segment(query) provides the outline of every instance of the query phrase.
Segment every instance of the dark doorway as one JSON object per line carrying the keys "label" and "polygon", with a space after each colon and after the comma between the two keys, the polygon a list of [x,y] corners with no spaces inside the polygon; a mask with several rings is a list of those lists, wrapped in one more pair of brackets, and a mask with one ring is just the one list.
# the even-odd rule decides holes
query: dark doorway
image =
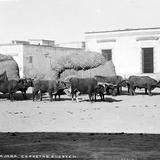
{"label": "dark doorway", "polygon": [[142,72],[145,73],[153,73],[154,72],[154,68],[153,63],[154,65],[153,58],[153,48],[142,48]]}
{"label": "dark doorway", "polygon": [[112,59],[112,49],[102,49],[102,54],[105,58],[107,61],[113,60]]}

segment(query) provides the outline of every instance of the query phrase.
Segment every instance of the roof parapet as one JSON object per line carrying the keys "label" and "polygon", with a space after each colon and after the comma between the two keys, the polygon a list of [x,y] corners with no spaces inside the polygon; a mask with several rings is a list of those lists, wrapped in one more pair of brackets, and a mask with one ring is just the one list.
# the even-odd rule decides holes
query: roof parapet
{"label": "roof parapet", "polygon": [[160,31],[160,27],[154,27],[152,28],[129,28],[123,29],[113,30],[99,31],[95,31],[85,32],[85,34],[91,34],[102,33],[106,33],[119,32],[131,31],[135,31],[148,30],[158,30],[159,29]]}
{"label": "roof parapet", "polygon": [[55,41],[51,40],[37,39],[29,39],[29,43],[31,44],[38,45],[50,46],[55,47]]}
{"label": "roof parapet", "polygon": [[12,44],[29,44],[29,42],[27,41],[16,40],[12,40]]}

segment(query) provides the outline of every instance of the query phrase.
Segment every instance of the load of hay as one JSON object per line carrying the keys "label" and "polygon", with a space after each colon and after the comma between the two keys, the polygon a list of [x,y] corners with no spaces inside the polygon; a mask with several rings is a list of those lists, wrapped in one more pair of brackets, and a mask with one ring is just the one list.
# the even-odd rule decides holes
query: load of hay
{"label": "load of hay", "polygon": [[13,58],[13,57],[5,55],[0,54],[0,74],[1,74],[5,71],[6,71],[8,79],[11,80],[18,80],[20,78],[19,74],[19,70],[18,65],[14,59]]}
{"label": "load of hay", "polygon": [[57,74],[58,72],[58,76],[67,69],[73,69],[77,71],[80,70],[87,70],[92,68],[96,68],[97,67],[105,62],[105,58],[100,54],[96,52],[81,52],[79,53],[74,53],[67,55],[61,57],[56,59],[52,60],[52,62],[51,66],[52,70],[56,71]]}
{"label": "load of hay", "polygon": [[68,77],[72,77],[87,78],[92,78],[96,75],[105,76],[114,76],[116,75],[115,68],[115,67],[112,61],[106,61],[105,63],[95,68],[90,69],[83,71],[84,70],[77,71],[73,69],[69,70],[65,70],[60,76],[60,79],[65,80],[66,80],[66,76],[68,79]]}
{"label": "load of hay", "polygon": [[85,51],[84,52],[76,53],[69,54],[59,58],[54,58],[56,59],[52,60],[51,67],[53,72],[54,71],[56,74],[56,78],[58,78],[62,79],[62,80],[68,76],[72,75],[83,78],[89,77],[93,77],[96,75],[110,76],[115,75],[115,68],[112,62],[113,61],[110,61],[106,62],[105,58],[99,53],[95,52]]}

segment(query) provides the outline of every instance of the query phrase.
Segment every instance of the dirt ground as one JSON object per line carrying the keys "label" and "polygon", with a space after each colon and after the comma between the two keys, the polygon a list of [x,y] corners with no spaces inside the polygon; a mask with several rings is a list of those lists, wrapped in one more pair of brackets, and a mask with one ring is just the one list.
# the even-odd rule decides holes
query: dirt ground
{"label": "dirt ground", "polygon": [[6,95],[0,95],[0,132],[79,132],[118,133],[122,132],[127,133],[160,133],[160,89],[157,89],[153,91],[153,96],[149,96],[144,94],[144,90],[137,90],[138,95],[134,96],[129,96],[126,91],[120,96],[105,96],[105,102],[98,101],[93,103],[89,103],[87,95],[82,96],[83,100],[78,103],[71,101],[71,98],[63,94],[60,101],[56,101],[50,102],[46,93],[42,102],[38,101],[33,102],[31,98],[31,93],[28,94],[28,100],[23,100],[22,95],[19,93],[16,94],[16,101],[11,102],[7,99]]}

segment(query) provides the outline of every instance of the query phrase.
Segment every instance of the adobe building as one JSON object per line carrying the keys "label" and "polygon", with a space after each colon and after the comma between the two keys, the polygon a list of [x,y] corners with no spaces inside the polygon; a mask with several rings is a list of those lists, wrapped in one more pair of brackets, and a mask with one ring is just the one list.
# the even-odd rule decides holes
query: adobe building
{"label": "adobe building", "polygon": [[50,62],[51,64],[51,58],[62,56],[67,54],[72,53],[80,52],[84,51],[84,47],[80,48],[73,47],[73,48],[57,46],[56,47],[55,42],[50,40],[32,39],[33,40],[25,41],[19,41],[15,40],[11,42],[13,43],[7,44],[0,44],[0,53],[6,55],[10,55],[15,59],[18,64],[20,72],[20,77],[33,77],[37,74],[47,73],[51,68],[49,67],[51,67]]}
{"label": "adobe building", "polygon": [[85,33],[86,49],[88,50],[100,52],[105,56],[106,60],[112,60],[115,66],[116,72],[116,73],[125,77],[127,77],[130,75],[147,75],[155,77],[153,76],[160,74],[160,27],[156,27],[158,28],[143,28],[135,29],[115,30],[107,31],[87,32]]}

